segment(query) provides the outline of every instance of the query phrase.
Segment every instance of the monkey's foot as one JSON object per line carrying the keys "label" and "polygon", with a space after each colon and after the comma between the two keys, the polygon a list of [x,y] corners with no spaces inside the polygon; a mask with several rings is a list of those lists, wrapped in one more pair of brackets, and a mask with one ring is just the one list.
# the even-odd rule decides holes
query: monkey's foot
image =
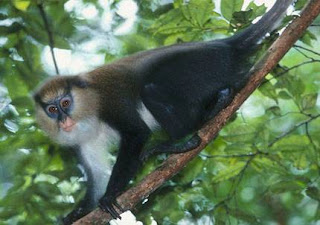
{"label": "monkey's foot", "polygon": [[185,142],[181,143],[168,142],[160,144],[153,148],[143,151],[140,155],[140,160],[144,161],[149,157],[154,154],[165,153],[181,153],[189,151],[199,146],[201,142],[201,138],[196,134],[194,134],[190,139]]}
{"label": "monkey's foot", "polygon": [[[114,219],[121,219],[121,218],[120,214],[124,212],[125,211],[116,201],[116,199],[111,199],[107,197],[102,197],[99,202],[99,208],[105,212],[109,213],[113,218]],[[117,207],[118,211],[116,209]],[[119,210],[120,212],[120,213],[118,212]]]}

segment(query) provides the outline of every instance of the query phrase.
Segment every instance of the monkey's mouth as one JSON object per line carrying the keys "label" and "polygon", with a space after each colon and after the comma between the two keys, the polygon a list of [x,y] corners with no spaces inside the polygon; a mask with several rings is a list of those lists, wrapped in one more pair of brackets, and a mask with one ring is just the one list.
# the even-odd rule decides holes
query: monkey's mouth
{"label": "monkey's mouth", "polygon": [[61,129],[62,129],[66,132],[71,132],[76,124],[76,122],[69,117],[67,117],[65,121],[61,122],[59,122],[59,125]]}

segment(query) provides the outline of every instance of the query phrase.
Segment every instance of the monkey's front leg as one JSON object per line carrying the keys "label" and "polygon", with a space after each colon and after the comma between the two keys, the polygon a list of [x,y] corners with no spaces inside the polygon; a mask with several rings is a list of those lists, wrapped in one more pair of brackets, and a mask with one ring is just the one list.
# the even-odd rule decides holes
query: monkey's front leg
{"label": "monkey's front leg", "polygon": [[82,206],[81,205],[85,205],[85,203],[85,201],[83,201],[84,204],[82,204],[80,203],[80,206],[74,210],[65,217],[62,220],[64,225],[69,225],[76,221],[90,212],[90,211],[87,210],[86,207]]}
{"label": "monkey's front leg", "polygon": [[141,166],[142,162],[139,158],[141,151],[149,136],[150,132],[146,130],[135,134],[123,134],[118,155],[117,160],[114,166],[108,185],[105,195],[101,198],[99,202],[99,206],[102,210],[110,213],[114,219],[120,218],[120,213],[115,209],[118,208],[121,213],[124,211],[116,202],[116,197],[120,195]]}
{"label": "monkey's front leg", "polygon": [[[69,225],[86,215],[92,211],[92,209],[96,207],[95,203],[94,205],[91,198],[91,193],[87,191],[87,192],[84,198],[78,205],[76,209],[71,212],[65,217],[62,220],[64,225]],[[88,178],[88,183],[92,183],[93,182],[90,176]]]}

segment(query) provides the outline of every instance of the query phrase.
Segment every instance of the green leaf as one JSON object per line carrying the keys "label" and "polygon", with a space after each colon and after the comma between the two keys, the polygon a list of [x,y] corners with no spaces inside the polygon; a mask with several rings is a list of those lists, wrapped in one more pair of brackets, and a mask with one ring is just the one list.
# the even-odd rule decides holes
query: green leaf
{"label": "green leaf", "polygon": [[297,0],[294,5],[296,10],[301,10],[306,4],[308,0]]}
{"label": "green leaf", "polygon": [[20,23],[16,22],[13,23],[9,26],[0,26],[0,34],[3,36],[5,36],[9,34],[16,33],[23,29],[23,27]]}
{"label": "green leaf", "polygon": [[306,191],[306,194],[311,198],[320,202],[320,190],[316,187],[308,187]]}
{"label": "green leaf", "polygon": [[[156,200],[156,204],[153,205],[153,212],[152,214],[158,222],[162,220],[165,220],[160,224],[177,224],[177,222],[183,218],[184,214],[185,213],[181,210],[172,210],[172,208],[167,206],[174,206],[178,205],[179,199],[179,195],[178,196],[174,191],[168,192],[164,195],[158,195],[155,200]],[[170,220],[168,221],[166,223],[166,220]],[[162,215],[166,215],[165,217]]]}
{"label": "green leaf", "polygon": [[4,20],[8,18],[8,16],[6,14],[0,13],[0,20]]}
{"label": "green leaf", "polygon": [[250,19],[255,19],[256,17],[261,16],[264,14],[265,14],[267,8],[264,4],[259,6],[257,6],[254,2],[250,2],[250,3],[247,8],[247,10],[252,9],[253,11],[253,15],[254,17]]}
{"label": "green leaf", "polygon": [[[242,140],[241,140],[242,144],[240,146],[239,142],[235,142],[228,145],[227,146],[224,151],[229,155],[233,155],[242,154],[251,153],[252,151],[252,144],[250,143],[252,139],[251,138],[254,136],[252,136],[250,134],[250,139],[247,140],[246,141],[249,143],[243,143],[245,140]],[[242,136],[243,139],[246,139],[247,135],[244,135],[244,137]],[[241,139],[241,135],[240,137],[239,135],[239,139]]]}
{"label": "green leaf", "polygon": [[277,116],[281,116],[281,110],[279,106],[273,106],[271,107],[267,109],[266,108],[266,112],[270,112],[274,115]]}
{"label": "green leaf", "polygon": [[247,11],[234,12],[233,15],[231,22],[231,24],[235,24],[237,28],[238,27],[243,27],[243,25],[247,25],[251,24],[252,19],[253,15],[253,10],[251,9]]}
{"label": "green leaf", "polygon": [[5,77],[4,83],[8,89],[10,97],[13,99],[20,97],[23,97],[29,94],[29,90],[25,83],[18,75],[19,74],[12,74]]}
{"label": "green leaf", "polygon": [[250,165],[254,168],[257,172],[262,173],[265,175],[267,174],[278,175],[282,175],[287,176],[288,174],[286,168],[282,167],[278,161],[277,160],[261,156],[257,157],[255,157],[255,158]]}
{"label": "green leaf", "polygon": [[213,2],[210,0],[193,0],[186,4],[181,7],[181,10],[186,19],[186,20],[191,21],[198,26],[203,27],[204,24],[209,21],[210,17],[211,17],[213,12],[214,6]]}
{"label": "green leaf", "polygon": [[275,143],[271,148],[274,151],[293,152],[302,152],[306,151],[306,147],[309,146],[309,141],[308,137],[300,135],[296,135],[290,134],[292,135],[286,136],[284,137]]}
{"label": "green leaf", "polygon": [[186,31],[192,27],[192,23],[191,25],[188,21],[183,20],[183,17],[180,9],[174,9],[172,10],[171,10],[167,13],[163,15],[157,20],[155,22],[150,28],[152,32],[156,33],[155,34],[159,33],[164,34],[172,34]]}
{"label": "green leaf", "polygon": [[221,12],[224,17],[228,20],[230,21],[234,12],[236,12],[240,11],[244,2],[244,0],[224,0],[222,1],[221,2]]}
{"label": "green leaf", "polygon": [[216,18],[214,17],[215,18],[211,18],[210,22],[205,25],[205,29],[211,29],[215,34],[220,33],[225,33],[223,34],[227,33],[228,29],[229,29],[229,25],[225,20]]}
{"label": "green leaf", "polygon": [[234,164],[230,165],[226,168],[222,169],[212,178],[212,182],[218,183],[219,182],[227,180],[233,177],[238,175],[244,167],[246,163],[244,162],[235,162]]}
{"label": "green leaf", "polygon": [[18,213],[16,209],[17,208],[12,208],[4,207],[4,209],[0,211],[0,218],[3,220],[10,220],[8,219],[12,218],[18,214]]}
{"label": "green leaf", "polygon": [[256,131],[254,127],[247,126],[246,124],[242,124],[235,127],[231,125],[224,128],[224,131],[228,132],[225,134],[220,134],[224,139],[226,141],[231,142],[235,144],[238,142],[239,143],[250,142],[256,135]]}
{"label": "green leaf", "polygon": [[185,33],[183,32],[179,32],[181,33],[177,33],[169,35],[164,41],[164,45],[167,45],[165,46],[175,44],[180,42],[185,41]]}
{"label": "green leaf", "polygon": [[276,91],[276,89],[274,85],[272,85],[270,81],[266,81],[266,83],[265,83],[258,88],[258,89],[263,95],[272,99],[276,102],[278,102],[278,95]]}
{"label": "green leaf", "polygon": [[13,4],[15,7],[16,8],[19,10],[24,11],[26,11],[29,6],[31,3],[31,1],[27,0],[13,0]]}
{"label": "green leaf", "polygon": [[[24,30],[28,33],[27,34],[31,36],[39,42],[45,45],[49,45],[49,40],[47,30],[40,16],[38,16],[38,11],[30,13],[25,13],[21,14],[22,19],[26,22],[24,24],[25,28]],[[67,25],[63,25],[56,22],[52,24],[53,23],[49,23],[49,28],[51,29],[53,36],[54,42],[54,46],[58,48],[66,49],[70,49],[70,45],[68,41],[66,40],[66,36],[64,32],[59,32],[59,29],[68,33],[70,36],[73,30],[73,27],[69,25],[67,18],[64,19],[67,19],[63,22]],[[61,14],[62,13],[55,13],[58,14],[54,16],[57,16]],[[60,18],[55,18],[58,19]]]}
{"label": "green leaf", "polygon": [[317,36],[310,31],[308,29],[304,34],[299,40],[306,44],[307,45],[312,46],[312,41],[317,40]]}
{"label": "green leaf", "polygon": [[314,94],[309,94],[302,97],[301,101],[301,105],[303,110],[307,110],[312,108],[315,107],[317,100],[318,94],[316,93],[312,93]]}
{"label": "green leaf", "polygon": [[287,100],[292,98],[293,97],[289,95],[287,91],[280,91],[278,95],[280,97],[278,98],[286,99],[287,99]]}
{"label": "green leaf", "polygon": [[270,186],[269,191],[274,192],[272,193],[277,193],[277,194],[286,192],[291,191],[301,191],[305,188],[306,182],[304,182],[301,180],[291,180],[287,181],[281,181],[277,183]]}
{"label": "green leaf", "polygon": [[259,219],[254,216],[256,215],[253,215],[238,208],[234,208],[236,209],[230,209],[229,211],[230,215],[231,215],[237,218],[238,219],[248,222],[250,224],[259,224]]}
{"label": "green leaf", "polygon": [[194,180],[203,170],[203,162],[200,158],[196,158],[191,162],[190,163],[182,172],[182,173],[178,175],[179,179],[179,182],[186,183],[188,183]]}

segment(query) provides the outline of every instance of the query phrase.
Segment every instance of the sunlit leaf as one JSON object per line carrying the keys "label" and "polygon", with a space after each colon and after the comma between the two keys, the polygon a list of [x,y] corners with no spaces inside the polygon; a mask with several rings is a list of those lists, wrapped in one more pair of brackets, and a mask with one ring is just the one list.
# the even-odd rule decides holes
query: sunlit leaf
{"label": "sunlit leaf", "polygon": [[301,191],[305,188],[306,182],[301,181],[297,180],[290,180],[288,181],[281,181],[272,185],[269,190],[270,191],[274,193],[282,193],[290,191]]}
{"label": "sunlit leaf", "polygon": [[224,17],[228,20],[230,21],[234,12],[240,11],[244,2],[243,0],[225,0],[221,1],[221,12]]}
{"label": "sunlit leaf", "polygon": [[241,162],[237,162],[234,164],[229,166],[229,167],[219,171],[212,179],[213,182],[219,182],[230,179],[231,178],[238,175],[243,169],[246,163],[239,161]]}
{"label": "sunlit leaf", "polygon": [[16,8],[22,11],[26,11],[27,9],[31,3],[31,1],[27,0],[13,0],[13,3]]}
{"label": "sunlit leaf", "polygon": [[247,10],[252,9],[253,11],[253,15],[255,16],[250,19],[252,19],[257,18],[255,17],[261,16],[265,13],[267,8],[264,4],[260,5],[259,6],[254,3],[255,2],[249,2],[251,3],[247,6]]}
{"label": "sunlit leaf", "polygon": [[252,168],[261,173],[271,174],[276,175],[287,175],[287,171],[286,168],[281,165],[281,163],[271,158],[264,157],[260,156],[262,157],[255,157],[254,161],[251,164]]}
{"label": "sunlit leaf", "polygon": [[303,97],[301,101],[301,105],[303,110],[311,109],[312,108],[316,105],[318,94],[316,93],[312,94],[310,94],[303,96]]}
{"label": "sunlit leaf", "polygon": [[305,151],[306,145],[307,147],[309,143],[309,139],[305,136],[299,135],[291,135],[287,134],[289,135],[283,137],[276,142],[272,147],[271,149],[274,151],[293,151],[291,152],[300,151]]}
{"label": "sunlit leaf", "polygon": [[307,2],[307,0],[297,0],[294,5],[297,10],[300,10],[304,7]]}
{"label": "sunlit leaf", "polygon": [[213,12],[214,6],[213,2],[210,0],[193,0],[181,7],[182,12],[184,17],[189,21],[192,21],[192,24],[202,27],[207,22],[208,22]]}

